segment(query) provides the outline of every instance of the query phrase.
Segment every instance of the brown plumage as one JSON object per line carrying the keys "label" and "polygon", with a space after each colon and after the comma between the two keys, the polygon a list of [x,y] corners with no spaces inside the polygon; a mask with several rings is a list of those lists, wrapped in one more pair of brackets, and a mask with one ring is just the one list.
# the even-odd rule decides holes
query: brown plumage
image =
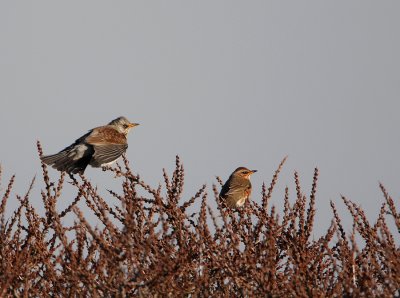
{"label": "brown plumage", "polygon": [[94,128],[77,140],[71,145],[56,154],[41,157],[42,162],[51,166],[60,171],[64,171],[71,174],[79,173],[83,173],[89,164],[94,167],[103,167],[113,162],[121,156],[128,148],[127,139],[127,135],[131,128],[132,128],[140,124],[130,122],[124,117],[120,117],[107,124],[109,125]]}
{"label": "brown plumage", "polygon": [[229,178],[223,186],[220,193],[220,197],[228,207],[233,208],[241,207],[250,196],[251,195],[252,187],[250,180],[250,176],[258,170],[250,170],[244,167],[239,167],[231,174]]}

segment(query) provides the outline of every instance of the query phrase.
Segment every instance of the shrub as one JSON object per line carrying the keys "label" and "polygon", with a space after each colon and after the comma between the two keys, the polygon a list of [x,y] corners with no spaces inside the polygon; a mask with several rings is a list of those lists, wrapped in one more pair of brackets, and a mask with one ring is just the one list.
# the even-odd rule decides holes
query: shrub
{"label": "shrub", "polygon": [[[241,297],[366,296],[399,296],[400,280],[400,249],[387,224],[387,217],[392,218],[400,231],[400,217],[392,198],[381,184],[384,200],[376,223],[370,223],[359,206],[346,198],[342,198],[353,219],[353,233],[346,234],[335,205],[331,202],[333,215],[330,227],[320,239],[311,239],[314,222],[318,169],[315,169],[311,193],[308,197],[302,190],[297,172],[294,176],[296,200],[290,205],[288,187],[284,196],[284,208],[281,213],[268,205],[285,159],[281,162],[268,188],[263,184],[260,204],[255,198],[236,211],[225,208],[218,198],[219,186],[213,185],[212,199],[216,201],[217,210],[212,210],[207,203],[209,195],[204,184],[189,200],[183,201],[184,169],[178,156],[175,169],[171,177],[164,170],[164,184],[155,188],[147,184],[136,174],[132,172],[125,157],[122,164],[106,170],[122,180],[122,193],[110,190],[107,194],[121,203],[112,207],[84,175],[71,177],[71,183],[76,191],[76,197],[65,210],[57,211],[56,204],[62,195],[66,177],[63,172],[58,181],[50,181],[46,166],[42,164],[43,180],[46,187],[41,193],[45,213],[41,215],[31,204],[30,194],[33,182],[24,197],[17,196],[18,206],[9,219],[5,218],[6,205],[14,185],[15,177],[11,177],[2,197],[0,208],[0,296],[121,296],[156,297],[161,296],[182,297],[237,296]],[[87,220],[78,205],[82,200],[101,223],[95,226]],[[196,200],[200,202],[200,210],[192,214],[187,213]],[[74,224],[69,226],[62,222],[67,215],[74,215]],[[356,241],[355,237],[360,237],[366,242],[361,249]],[[39,155],[43,153],[38,142]]]}

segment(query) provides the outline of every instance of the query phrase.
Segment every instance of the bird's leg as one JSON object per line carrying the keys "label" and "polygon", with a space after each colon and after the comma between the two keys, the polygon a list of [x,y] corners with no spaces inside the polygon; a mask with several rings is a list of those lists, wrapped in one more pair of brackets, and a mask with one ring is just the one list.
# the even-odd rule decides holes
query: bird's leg
{"label": "bird's leg", "polygon": [[74,185],[78,185],[78,183],[75,177],[74,177],[72,173],[68,173],[70,178],[73,182],[72,184]]}

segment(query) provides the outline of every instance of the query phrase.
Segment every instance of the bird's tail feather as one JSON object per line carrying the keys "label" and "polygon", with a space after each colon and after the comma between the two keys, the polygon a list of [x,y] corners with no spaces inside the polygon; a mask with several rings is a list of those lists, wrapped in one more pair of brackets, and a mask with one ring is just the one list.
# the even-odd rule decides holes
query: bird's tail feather
{"label": "bird's tail feather", "polygon": [[48,165],[51,165],[63,158],[68,154],[66,153],[68,152],[62,151],[56,154],[44,156],[41,157],[41,161],[44,163]]}
{"label": "bird's tail feather", "polygon": [[64,171],[68,173],[74,174],[79,173],[83,173],[90,161],[90,156],[85,157],[76,160],[69,154],[69,150],[65,150],[67,151],[62,151],[56,154],[41,157],[42,162],[53,167],[54,168],[60,171]]}

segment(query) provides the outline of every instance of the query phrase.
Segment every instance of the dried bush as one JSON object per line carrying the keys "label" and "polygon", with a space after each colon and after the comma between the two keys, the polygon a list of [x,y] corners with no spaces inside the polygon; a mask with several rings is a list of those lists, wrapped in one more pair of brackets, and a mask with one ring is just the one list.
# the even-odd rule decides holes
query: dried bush
{"label": "dried bush", "polygon": [[[50,181],[46,166],[42,164],[43,180],[46,187],[41,193],[45,214],[41,215],[31,204],[30,194],[34,181],[25,196],[17,198],[19,205],[6,221],[5,212],[15,179],[11,178],[1,200],[0,213],[0,296],[68,296],[102,297],[121,296],[156,297],[164,296],[181,297],[237,296],[242,297],[270,297],[398,296],[400,287],[400,250],[387,224],[387,218],[392,218],[400,232],[400,216],[391,197],[381,184],[384,200],[376,223],[370,223],[359,206],[346,198],[342,198],[353,219],[353,233],[346,234],[335,205],[331,202],[333,217],[329,228],[320,239],[312,239],[318,172],[315,168],[311,193],[307,195],[302,191],[298,173],[294,174],[295,190],[295,202],[290,204],[288,187],[284,196],[284,209],[280,214],[269,202],[285,159],[280,164],[269,187],[263,185],[260,204],[256,197],[239,210],[226,209],[218,199],[219,186],[213,185],[213,196],[219,210],[212,210],[207,203],[209,196],[204,185],[188,200],[183,199],[184,167],[177,156],[175,169],[171,176],[164,170],[164,185],[153,188],[131,171],[127,159],[123,159],[124,164],[106,170],[121,179],[122,191],[108,191],[110,197],[121,203],[113,207],[84,176],[71,177],[71,182],[76,190],[76,196],[65,210],[57,211],[56,204],[62,195],[66,177],[62,173],[58,181]],[[78,204],[84,202],[101,224],[89,223]],[[201,203],[200,211],[188,215],[188,209],[197,199]],[[74,224],[70,226],[63,225],[63,218],[74,215]],[[366,244],[360,249],[355,237],[361,237]],[[39,155],[43,153],[38,142]]]}

